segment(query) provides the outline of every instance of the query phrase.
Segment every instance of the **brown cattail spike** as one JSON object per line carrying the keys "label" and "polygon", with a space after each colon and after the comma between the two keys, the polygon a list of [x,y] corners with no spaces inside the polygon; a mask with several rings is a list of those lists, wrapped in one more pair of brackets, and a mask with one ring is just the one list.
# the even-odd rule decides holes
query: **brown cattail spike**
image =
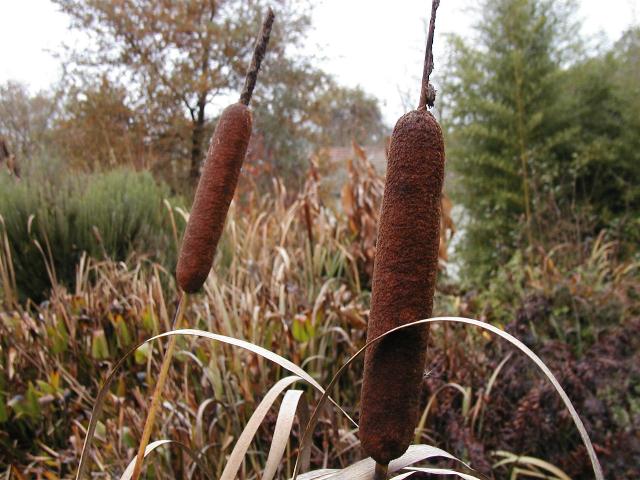
{"label": "brown cattail spike", "polygon": [[[394,128],[389,153],[386,182],[380,219],[374,270],[371,309],[367,335],[369,341],[398,326],[431,316],[438,261],[441,194],[444,178],[444,146],[441,128],[432,114],[424,108],[404,114]],[[361,405],[360,436],[364,451],[380,464],[385,465],[405,452],[411,442],[418,419],[423,370],[425,366],[428,328],[424,325],[394,333],[368,348],[365,355],[365,367]]]}
{"label": "brown cattail spike", "polygon": [[231,105],[224,110],[214,132],[198,186],[180,252],[176,276],[180,287],[187,293],[193,293],[201,288],[211,269],[217,245],[223,230],[225,219],[234,194],[240,171],[246,152],[251,134],[252,118],[249,108],[241,103]]}

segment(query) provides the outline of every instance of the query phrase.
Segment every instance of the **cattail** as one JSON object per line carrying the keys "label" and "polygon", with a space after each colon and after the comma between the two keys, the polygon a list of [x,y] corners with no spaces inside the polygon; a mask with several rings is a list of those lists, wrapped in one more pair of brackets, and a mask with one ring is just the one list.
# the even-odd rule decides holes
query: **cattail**
{"label": "cattail", "polygon": [[234,194],[242,164],[245,156],[252,130],[252,117],[250,109],[244,104],[236,103],[227,107],[223,112],[214,132],[196,192],[188,224],[185,232],[178,262],[176,276],[180,287],[187,293],[192,293],[200,289],[207,277],[212,265],[217,245],[223,230],[225,219]]}
{"label": "cattail", "polygon": [[[267,47],[274,18],[274,12],[269,8],[254,49],[251,65],[248,71],[239,103],[230,105],[223,111],[212,138],[203,170],[196,192],[194,201],[180,251],[176,275],[179,286],[186,293],[180,297],[173,325],[174,330],[180,328],[183,317],[186,294],[194,292],[202,286],[210,270],[229,206],[234,194],[239,174],[246,152],[251,134],[252,120],[251,113],[248,107],[256,81],[258,72]],[[144,428],[131,478],[137,480],[140,474],[145,453],[154,423],[176,342],[176,336],[172,336],[168,343],[154,391],[151,404]],[[76,478],[81,478],[82,460]]]}
{"label": "cattail", "polygon": [[[389,148],[387,173],[380,218],[373,277],[371,308],[367,334],[367,342],[398,326],[431,316],[438,263],[440,215],[445,157],[442,131],[434,116],[426,108],[427,97],[423,96],[419,108],[402,116],[395,126]],[[428,337],[428,325],[420,325],[391,334],[368,348],[366,352],[361,404],[360,437],[365,452],[379,464],[381,473],[388,463],[404,453],[412,440],[418,419],[420,397]]]}
{"label": "cattail", "polygon": [[233,198],[239,175],[246,153],[252,129],[252,115],[248,107],[256,81],[261,62],[265,54],[275,14],[269,9],[256,44],[239,103],[232,104],[223,111],[212,138],[197,190],[182,244],[177,265],[176,276],[180,288],[187,293],[193,293],[201,288],[211,269],[217,246],[222,233],[228,209]]}
{"label": "cattail", "polygon": [[[438,263],[440,212],[440,199],[444,175],[444,145],[441,129],[434,117],[426,109],[413,111],[401,117],[394,129],[389,154],[386,182],[380,219],[374,270],[371,309],[366,340],[371,340],[400,325],[431,316]],[[425,325],[404,330],[391,335],[370,347],[366,352],[360,427],[360,436],[365,452],[379,463],[385,464],[403,454],[410,444],[418,418],[419,399],[426,356],[428,329]]]}

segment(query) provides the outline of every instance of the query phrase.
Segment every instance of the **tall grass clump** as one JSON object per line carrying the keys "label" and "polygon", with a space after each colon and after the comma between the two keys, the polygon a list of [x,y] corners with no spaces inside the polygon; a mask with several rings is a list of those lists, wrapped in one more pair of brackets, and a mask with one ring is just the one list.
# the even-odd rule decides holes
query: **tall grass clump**
{"label": "tall grass clump", "polygon": [[4,175],[0,176],[0,215],[2,219],[0,226],[9,246],[0,255],[11,257],[19,299],[29,298],[38,301],[44,298],[48,289],[57,285],[73,286],[77,264],[84,252],[97,259],[125,260],[133,254],[147,256],[161,263],[170,264],[175,263],[176,253],[173,226],[164,202],[170,195],[168,188],[156,182],[149,173],[121,169],[106,173],[83,174],[50,181],[41,178],[16,182]]}

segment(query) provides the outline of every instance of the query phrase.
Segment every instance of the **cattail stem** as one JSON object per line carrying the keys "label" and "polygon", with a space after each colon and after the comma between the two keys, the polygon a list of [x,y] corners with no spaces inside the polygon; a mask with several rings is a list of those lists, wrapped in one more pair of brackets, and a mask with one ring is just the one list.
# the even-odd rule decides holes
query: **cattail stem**
{"label": "cattail stem", "polygon": [[435,102],[435,91],[432,86],[430,89],[429,77],[433,69],[433,55],[432,50],[435,27],[436,11],[440,4],[440,0],[432,0],[432,4],[431,17],[429,27],[425,57],[423,75],[421,87],[421,94],[418,109],[426,108],[426,106],[433,107]]}
{"label": "cattail stem", "polygon": [[[146,420],[135,463],[132,480],[138,480],[142,467],[145,451],[151,435],[155,421],[155,417],[162,397],[162,391],[167,378],[177,338],[177,335],[172,335],[169,339],[167,349],[164,356],[159,376],[154,391],[150,408]],[[189,294],[183,293],[179,301],[173,321],[173,330],[180,328],[184,314]]]}
{"label": "cattail stem", "polygon": [[389,465],[385,465],[378,463],[376,463],[373,480],[387,480],[388,466]]}
{"label": "cattail stem", "polygon": [[253,91],[255,87],[259,70],[267,48],[275,16],[273,11],[270,6],[263,22],[261,30],[256,42],[251,63],[246,76],[244,86],[240,98],[240,103],[248,106],[252,96]]}

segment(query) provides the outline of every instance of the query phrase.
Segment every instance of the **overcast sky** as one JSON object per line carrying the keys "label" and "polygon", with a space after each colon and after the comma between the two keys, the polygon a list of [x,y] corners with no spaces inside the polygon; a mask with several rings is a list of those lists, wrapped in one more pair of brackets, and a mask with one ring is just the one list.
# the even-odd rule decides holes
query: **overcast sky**
{"label": "overcast sky", "polygon": [[[410,92],[412,105],[417,102],[419,91],[418,81],[422,71],[425,37],[425,21],[430,12],[431,0],[318,0],[314,12],[314,24],[305,48],[326,58],[321,65],[325,70],[335,75],[341,83],[350,86],[358,85],[380,98],[385,118],[391,123],[404,111],[400,92]],[[10,79],[24,81],[34,90],[45,88],[58,78],[60,71],[58,62],[51,54],[64,41],[73,41],[69,34],[67,19],[47,0],[0,0],[2,23],[0,27],[0,82]],[[600,35],[601,42],[611,42],[618,38],[621,32],[633,24],[637,24],[640,13],[640,0],[606,0],[606,11],[602,12],[602,0],[578,0],[585,35]],[[442,0],[438,11],[434,55],[436,63],[445,53],[442,34],[451,32],[467,34],[474,20],[467,6],[476,3],[471,0]]]}

